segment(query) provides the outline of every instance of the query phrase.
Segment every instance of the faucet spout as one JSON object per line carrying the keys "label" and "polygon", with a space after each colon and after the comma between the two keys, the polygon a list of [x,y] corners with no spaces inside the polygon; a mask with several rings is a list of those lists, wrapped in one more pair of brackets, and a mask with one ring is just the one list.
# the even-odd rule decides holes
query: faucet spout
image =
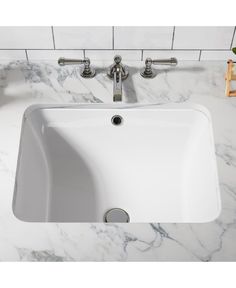
{"label": "faucet spout", "polygon": [[128,76],[128,71],[127,67],[121,64],[121,60],[122,60],[121,56],[115,56],[114,59],[114,64],[110,66],[110,67],[107,74],[108,74],[109,78],[113,79],[113,101],[115,102],[122,101],[122,80],[125,80]]}
{"label": "faucet spout", "polygon": [[115,71],[114,73],[113,90],[113,101],[115,102],[122,101],[122,76],[120,71]]}

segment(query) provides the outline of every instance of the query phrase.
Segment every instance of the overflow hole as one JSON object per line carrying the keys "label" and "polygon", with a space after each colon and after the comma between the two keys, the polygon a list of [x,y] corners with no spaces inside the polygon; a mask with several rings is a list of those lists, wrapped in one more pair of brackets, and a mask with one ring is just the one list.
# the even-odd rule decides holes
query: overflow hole
{"label": "overflow hole", "polygon": [[123,118],[119,115],[114,115],[111,120],[112,124],[116,126],[118,126],[122,124],[123,120]]}

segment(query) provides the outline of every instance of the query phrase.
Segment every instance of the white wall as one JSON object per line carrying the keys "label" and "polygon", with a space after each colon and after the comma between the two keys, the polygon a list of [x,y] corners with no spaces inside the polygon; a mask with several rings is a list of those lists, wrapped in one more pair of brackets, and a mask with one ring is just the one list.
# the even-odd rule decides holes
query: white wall
{"label": "white wall", "polygon": [[231,26],[225,27],[220,26],[202,27],[175,27],[171,26],[147,27],[113,27],[109,26],[83,27],[46,27],[27,26],[29,27],[0,27],[0,60],[16,59],[43,60],[52,60],[56,59],[60,56],[69,57],[82,57],[87,56],[94,60],[110,60],[117,53],[121,54],[125,60],[142,60],[147,57],[176,57],[180,60],[226,60],[231,58],[236,60],[236,56],[231,52],[231,48],[236,45],[235,27]]}

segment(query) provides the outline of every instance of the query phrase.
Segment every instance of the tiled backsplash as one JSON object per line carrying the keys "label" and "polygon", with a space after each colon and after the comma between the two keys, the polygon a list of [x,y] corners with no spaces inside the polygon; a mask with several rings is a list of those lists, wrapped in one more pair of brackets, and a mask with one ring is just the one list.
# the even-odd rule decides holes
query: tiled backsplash
{"label": "tiled backsplash", "polygon": [[231,52],[231,48],[236,45],[235,27],[231,26],[226,27],[218,26],[204,27],[200,26],[192,27],[175,27],[171,26],[147,27],[115,27],[107,26],[87,27],[83,26],[77,27],[31,27],[0,27],[0,60],[22,59],[35,60],[54,60],[60,57],[73,57],[80,58],[86,56],[91,58],[91,60],[108,60],[112,61],[113,56],[117,53],[121,55],[124,60],[142,60],[148,57],[156,58],[171,57],[176,57],[180,60],[226,60],[230,58],[236,59],[236,56]]}

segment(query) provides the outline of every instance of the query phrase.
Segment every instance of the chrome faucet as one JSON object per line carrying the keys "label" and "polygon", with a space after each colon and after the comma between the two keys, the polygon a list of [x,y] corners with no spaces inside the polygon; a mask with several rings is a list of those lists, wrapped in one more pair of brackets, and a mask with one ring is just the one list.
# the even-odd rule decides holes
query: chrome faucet
{"label": "chrome faucet", "polygon": [[74,59],[60,58],[58,59],[58,63],[60,66],[71,65],[83,65],[83,69],[82,67],[80,74],[83,78],[92,78],[94,77],[96,73],[94,69],[90,65],[90,60],[89,58],[79,59]]}
{"label": "chrome faucet", "polygon": [[127,67],[122,64],[121,61],[122,60],[121,56],[117,55],[114,58],[114,64],[113,64],[110,66],[108,71],[107,74],[109,78],[113,79],[113,102],[122,101],[122,80],[124,80],[128,77],[129,73]]}
{"label": "chrome faucet", "polygon": [[153,78],[155,77],[157,73],[152,69],[152,65],[163,65],[176,66],[178,62],[176,58],[162,59],[158,59],[154,60],[150,58],[147,58],[145,61],[145,68],[142,69],[141,73],[140,73],[143,78]]}

